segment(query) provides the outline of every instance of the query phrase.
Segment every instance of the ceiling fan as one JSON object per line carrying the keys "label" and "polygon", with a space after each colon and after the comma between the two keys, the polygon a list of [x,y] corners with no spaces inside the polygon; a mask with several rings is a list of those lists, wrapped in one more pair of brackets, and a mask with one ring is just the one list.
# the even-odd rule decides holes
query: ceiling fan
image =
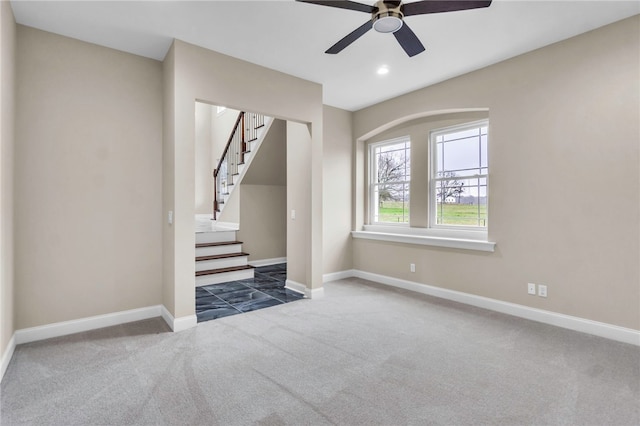
{"label": "ceiling fan", "polygon": [[404,17],[419,15],[490,7],[491,0],[480,1],[472,0],[431,0],[417,1],[405,4],[401,1],[377,1],[374,6],[351,1],[338,0],[330,1],[296,0],[301,2],[352,10],[368,13],[372,16],[370,20],[350,33],[328,49],[325,53],[332,54],[337,54],[367,32],[372,28],[381,33],[392,33],[410,58],[424,51],[426,49],[415,34],[404,21]]}

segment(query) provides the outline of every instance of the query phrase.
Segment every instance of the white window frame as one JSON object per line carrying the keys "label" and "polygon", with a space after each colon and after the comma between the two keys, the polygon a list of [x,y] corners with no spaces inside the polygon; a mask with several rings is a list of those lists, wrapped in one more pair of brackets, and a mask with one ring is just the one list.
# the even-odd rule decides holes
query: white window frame
{"label": "white window frame", "polygon": [[[379,146],[392,145],[400,143],[407,143],[410,154],[411,152],[411,142],[410,137],[408,135],[374,143],[368,144],[368,168],[369,172],[368,183],[368,193],[369,195],[368,199],[369,223],[372,225],[379,225],[397,227],[410,227],[410,200],[409,203],[408,221],[396,223],[392,222],[380,222],[375,220],[376,216],[376,209],[377,201],[375,189],[375,185],[377,184],[377,164],[375,164],[375,151]],[[398,181],[393,183],[399,184],[410,185],[410,180],[406,181]],[[411,192],[409,187],[409,197],[411,197]]]}
{"label": "white window frame", "polygon": [[[427,246],[476,251],[494,252],[496,243],[488,240],[488,216],[487,220],[487,227],[476,227],[441,225],[434,227],[421,228],[408,226],[403,223],[404,226],[382,222],[374,223],[371,209],[373,197],[370,195],[367,208],[370,213],[369,218],[369,224],[365,224],[361,230],[357,230],[350,232],[353,238],[423,246]],[[444,131],[448,132],[455,128],[461,129],[487,125],[487,136],[490,132],[489,120],[486,119],[435,130],[433,132]],[[432,153],[431,131],[429,137],[429,156],[430,176],[436,174],[437,164],[437,159]],[[369,187],[367,193],[371,194],[371,174],[373,170],[371,163],[373,157],[369,143],[368,159],[369,175],[368,183]],[[429,198],[429,224],[437,219],[431,205],[433,201]],[[432,184],[430,179],[427,197],[430,197]],[[407,139],[411,142],[409,136],[397,139]],[[487,191],[488,189],[488,175],[487,177]],[[390,140],[379,143],[394,141]]]}
{"label": "white window frame", "polygon": [[489,199],[488,195],[489,191],[489,164],[487,159],[487,173],[481,174],[477,174],[461,177],[459,179],[480,179],[484,178],[486,181],[486,201],[485,207],[487,214],[485,226],[472,226],[445,224],[437,224],[437,203],[436,199],[437,183],[448,178],[439,178],[437,175],[437,137],[442,135],[464,131],[481,127],[487,127],[487,157],[489,151],[489,120],[486,119],[447,127],[431,131],[429,137],[430,149],[429,147],[430,163],[429,202],[429,227],[432,229],[438,229],[446,231],[453,231],[451,235],[455,235],[455,231],[476,231],[487,232],[489,219],[488,215]]}

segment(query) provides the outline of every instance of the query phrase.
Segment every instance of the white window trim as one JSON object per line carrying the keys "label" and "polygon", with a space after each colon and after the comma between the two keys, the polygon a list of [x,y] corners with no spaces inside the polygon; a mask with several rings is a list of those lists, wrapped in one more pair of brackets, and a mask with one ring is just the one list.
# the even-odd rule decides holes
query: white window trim
{"label": "white window trim", "polygon": [[[453,237],[460,232],[469,231],[487,231],[487,226],[481,227],[477,226],[447,225],[437,224],[437,202],[432,201],[435,199],[436,183],[445,179],[436,177],[437,169],[436,142],[436,137],[445,134],[462,131],[484,126],[489,127],[489,119],[485,119],[457,125],[431,131],[429,137],[430,173],[429,192],[428,196],[429,204],[429,225],[431,230],[446,230],[450,231],[449,236]],[[487,225],[489,220],[488,216],[489,200],[488,194],[489,182],[489,174],[478,174],[464,177],[465,179],[486,178],[486,184],[487,198],[486,202],[487,216]]]}
{"label": "white window trim", "polygon": [[351,233],[353,238],[410,244],[479,251],[490,252],[494,252],[496,243],[487,241],[487,231],[455,230],[455,237],[452,237],[450,231],[445,229],[439,230],[424,228],[403,228],[391,226],[365,225],[362,231],[352,231]]}
{"label": "white window trim", "polygon": [[[368,183],[368,203],[369,221],[375,226],[386,226],[402,228],[408,228],[410,225],[410,211],[409,214],[409,222],[396,223],[390,222],[375,222],[374,219],[376,217],[375,213],[374,192],[374,182],[377,182],[376,169],[373,164],[374,152],[375,148],[380,146],[393,144],[408,141],[411,147],[411,140],[409,135],[399,137],[369,144],[368,147],[368,167],[369,175],[367,185]],[[410,181],[398,181],[397,184],[410,184]]]}
{"label": "white window trim", "polygon": [[[398,138],[369,145],[368,165],[369,169],[369,218],[372,223],[364,226],[362,230],[351,231],[352,238],[417,245],[488,252],[494,252],[496,243],[488,240],[488,227],[481,227],[446,225],[440,225],[424,228],[410,227],[407,223],[398,224],[379,222],[374,224],[373,219],[374,215],[372,202],[373,198],[371,182],[374,178],[372,163],[374,146],[392,142],[406,140],[408,136]],[[453,131],[463,130],[480,126],[489,126],[489,120],[484,119],[436,130],[429,134],[431,175],[429,186],[429,220],[430,224],[435,221],[435,206],[431,199],[434,189],[434,176],[437,165],[434,152],[435,136]],[[488,187],[488,175],[481,175],[487,178],[487,189]]]}

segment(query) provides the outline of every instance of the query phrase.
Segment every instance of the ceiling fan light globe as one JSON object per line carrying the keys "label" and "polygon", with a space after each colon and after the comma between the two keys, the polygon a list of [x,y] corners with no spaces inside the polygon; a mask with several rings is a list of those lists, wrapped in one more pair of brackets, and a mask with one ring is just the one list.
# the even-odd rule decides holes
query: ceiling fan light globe
{"label": "ceiling fan light globe", "polygon": [[373,27],[377,32],[384,33],[393,33],[402,28],[403,22],[400,16],[396,16],[391,12],[386,12],[389,13],[382,16],[378,15],[373,23]]}

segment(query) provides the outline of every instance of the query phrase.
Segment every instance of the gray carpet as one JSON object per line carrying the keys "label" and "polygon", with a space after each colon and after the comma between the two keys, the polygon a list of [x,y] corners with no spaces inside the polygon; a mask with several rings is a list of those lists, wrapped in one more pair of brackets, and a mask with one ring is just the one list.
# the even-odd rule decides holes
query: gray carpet
{"label": "gray carpet", "polygon": [[160,318],[18,346],[1,385],[1,424],[96,425],[152,424],[171,425],[470,425],[493,424],[516,425],[640,425],[640,348],[350,278],[325,285],[325,299],[301,301],[203,323],[182,333],[171,333]]}

